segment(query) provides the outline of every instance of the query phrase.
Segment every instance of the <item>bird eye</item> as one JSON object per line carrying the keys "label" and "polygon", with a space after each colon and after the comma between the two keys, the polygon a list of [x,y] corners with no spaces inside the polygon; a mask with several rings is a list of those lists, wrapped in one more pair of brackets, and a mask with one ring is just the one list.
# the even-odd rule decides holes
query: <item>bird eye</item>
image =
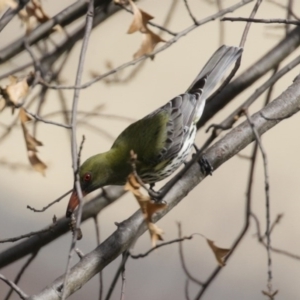
{"label": "bird eye", "polygon": [[83,175],[83,179],[85,182],[89,182],[90,181],[92,176],[91,177],[91,173],[86,173]]}

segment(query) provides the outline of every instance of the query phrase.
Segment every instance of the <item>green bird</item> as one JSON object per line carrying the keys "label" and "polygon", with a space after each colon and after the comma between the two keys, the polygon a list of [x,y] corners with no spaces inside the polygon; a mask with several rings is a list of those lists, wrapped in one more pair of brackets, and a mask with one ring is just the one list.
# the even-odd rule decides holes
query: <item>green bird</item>
{"label": "green bird", "polygon": [[[110,149],[106,152],[94,155],[86,160],[81,166],[79,170],[80,183],[83,195],[84,196],[97,189],[109,185],[124,185],[128,176],[132,171],[132,167],[130,163],[130,151],[133,150],[137,155],[136,169],[139,176],[143,182],[151,185],[171,175],[185,160],[194,142],[197,128],[196,125],[202,114],[204,109],[206,99],[225,74],[228,69],[240,56],[242,52],[242,48],[234,47],[230,47],[223,45],[212,56],[188,89],[185,93],[178,96],[171,100],[163,106],[136,122],[127,127],[117,138]],[[66,216],[69,218],[79,204],[78,197],[75,186],[67,208]]]}

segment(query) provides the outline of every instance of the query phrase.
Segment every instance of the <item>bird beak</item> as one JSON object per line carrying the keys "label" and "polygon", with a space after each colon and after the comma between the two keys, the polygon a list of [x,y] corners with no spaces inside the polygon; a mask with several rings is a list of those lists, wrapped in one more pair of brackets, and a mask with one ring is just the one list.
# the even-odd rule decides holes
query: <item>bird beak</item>
{"label": "bird beak", "polygon": [[[70,218],[73,213],[79,204],[79,200],[78,195],[76,189],[74,189],[70,198],[67,209],[66,213],[66,217],[69,218]],[[86,194],[83,190],[82,192],[82,193],[84,197],[87,193]]]}

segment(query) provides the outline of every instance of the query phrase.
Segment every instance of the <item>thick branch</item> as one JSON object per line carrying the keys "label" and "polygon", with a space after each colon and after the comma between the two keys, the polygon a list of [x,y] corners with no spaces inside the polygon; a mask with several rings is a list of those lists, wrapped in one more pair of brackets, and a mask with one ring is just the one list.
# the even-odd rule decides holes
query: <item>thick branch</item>
{"label": "thick branch", "polygon": [[[42,39],[50,35],[54,26],[59,24],[63,27],[71,23],[76,20],[82,16],[86,14],[87,5],[86,1],[76,1],[75,3],[66,8],[46,22],[42,24],[32,31],[28,36],[22,37],[0,50],[0,64],[1,64],[23,51],[25,48],[25,41],[27,41],[29,45],[33,45]],[[102,7],[102,9],[106,9],[107,5],[112,1],[110,0],[95,0],[95,7]],[[121,9],[117,8],[116,11]]]}
{"label": "thick branch", "polygon": [[[70,220],[65,218],[60,218],[57,222],[56,226],[50,231],[45,232],[34,236],[25,241],[18,244],[4,251],[0,255],[0,268],[4,267],[21,258],[31,253],[37,252],[40,248],[53,241],[60,236],[66,233],[70,230],[69,225]],[[100,196],[89,202],[84,206],[82,217],[82,222],[96,215],[105,207],[120,198],[125,192],[123,187],[110,187],[105,189],[105,195]]]}
{"label": "thick branch", "polygon": [[[94,250],[88,254],[70,270],[69,281],[66,292],[68,296],[72,294],[88,281],[119,255],[125,250],[129,248],[138,236],[140,236],[146,229],[141,212],[137,211],[133,216],[118,225],[118,229],[106,240]],[[283,118],[287,118],[294,114],[300,110],[300,81],[299,79],[275,100],[251,117],[252,122],[260,135],[264,133],[280,122]],[[252,142],[255,138],[247,120],[237,127],[232,130],[223,138],[215,144],[206,152],[206,156],[212,165],[214,169],[216,169]],[[168,204],[167,208],[155,216],[154,221],[161,219],[166,214],[175,206],[196,186],[205,178],[199,169],[198,164],[194,164],[190,169],[178,182],[170,191],[165,198]],[[46,288],[39,294],[29,298],[35,300],[41,299],[45,300],[60,299],[60,291],[63,283],[64,275],[62,275],[50,286]],[[268,119],[262,117],[267,115]]]}

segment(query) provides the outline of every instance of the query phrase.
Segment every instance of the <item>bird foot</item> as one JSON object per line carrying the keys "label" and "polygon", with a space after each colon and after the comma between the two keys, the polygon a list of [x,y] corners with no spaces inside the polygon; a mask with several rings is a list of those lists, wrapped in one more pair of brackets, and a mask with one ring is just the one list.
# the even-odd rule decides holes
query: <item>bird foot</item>
{"label": "bird foot", "polygon": [[[206,175],[212,175],[213,168],[212,166],[205,156],[206,155],[202,155],[198,162],[200,166],[201,172]],[[200,151],[200,150],[194,142],[193,145],[193,146],[197,154]],[[196,154],[193,154],[192,156],[193,158]]]}
{"label": "bird foot", "polygon": [[161,202],[162,200],[162,196],[160,192],[158,192],[154,191],[152,188],[148,190],[148,193],[151,199],[155,202]]}
{"label": "bird foot", "polygon": [[203,174],[207,175],[211,175],[212,176],[213,167],[212,166],[205,156],[203,155],[199,160],[198,162],[200,166],[200,168]]}
{"label": "bird foot", "polygon": [[165,203],[164,199],[163,201],[164,193],[153,190],[153,188],[150,188],[148,191],[148,193],[151,199],[152,200],[156,203],[160,203],[161,204]]}

